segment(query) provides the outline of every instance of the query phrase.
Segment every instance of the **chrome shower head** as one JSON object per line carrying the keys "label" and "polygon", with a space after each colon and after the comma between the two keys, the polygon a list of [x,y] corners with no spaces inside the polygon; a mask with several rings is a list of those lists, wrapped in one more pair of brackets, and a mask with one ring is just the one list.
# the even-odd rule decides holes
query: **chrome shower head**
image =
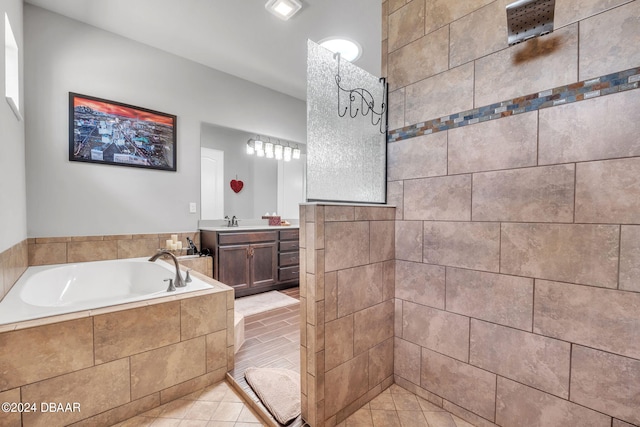
{"label": "chrome shower head", "polygon": [[553,31],[554,26],[553,22],[554,16],[555,0],[519,0],[506,6],[508,30],[508,42],[510,46],[530,39],[535,37],[544,35]]}

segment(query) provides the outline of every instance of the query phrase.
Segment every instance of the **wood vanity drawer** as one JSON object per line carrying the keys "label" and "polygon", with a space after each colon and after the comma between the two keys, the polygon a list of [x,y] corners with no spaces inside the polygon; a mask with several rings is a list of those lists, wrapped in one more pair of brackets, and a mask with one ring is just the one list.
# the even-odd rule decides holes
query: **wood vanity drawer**
{"label": "wood vanity drawer", "polygon": [[299,229],[294,229],[290,230],[281,230],[280,233],[280,240],[296,240],[296,242],[299,238]]}
{"label": "wood vanity drawer", "polygon": [[299,253],[297,252],[293,252],[291,253],[280,253],[279,256],[279,265],[282,266],[290,266],[299,264]]}
{"label": "wood vanity drawer", "polygon": [[280,242],[280,246],[279,248],[281,252],[298,251],[299,249],[299,243],[296,239],[296,241],[282,241]]}
{"label": "wood vanity drawer", "polygon": [[279,280],[281,281],[285,281],[297,279],[299,278],[299,266],[295,266],[293,267],[280,268],[279,271]]}
{"label": "wood vanity drawer", "polygon": [[273,231],[274,232],[224,232],[218,233],[219,245],[228,245],[233,244],[248,243],[271,242],[277,240],[277,232]]}

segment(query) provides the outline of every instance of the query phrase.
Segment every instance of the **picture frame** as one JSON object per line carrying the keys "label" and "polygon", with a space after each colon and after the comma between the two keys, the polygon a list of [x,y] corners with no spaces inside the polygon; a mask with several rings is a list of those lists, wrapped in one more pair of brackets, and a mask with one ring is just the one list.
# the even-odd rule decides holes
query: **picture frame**
{"label": "picture frame", "polygon": [[177,157],[177,116],[149,109],[96,97],[69,92],[69,160],[73,161],[172,171],[176,171]]}

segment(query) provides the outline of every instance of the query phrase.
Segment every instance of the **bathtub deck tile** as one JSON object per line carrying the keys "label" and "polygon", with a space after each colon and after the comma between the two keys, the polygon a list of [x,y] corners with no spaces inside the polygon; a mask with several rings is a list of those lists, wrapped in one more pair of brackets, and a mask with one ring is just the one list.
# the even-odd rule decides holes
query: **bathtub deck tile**
{"label": "bathtub deck tile", "polygon": [[180,302],[170,302],[163,304],[159,304],[118,312],[101,315],[94,317],[94,335],[95,357],[96,363],[103,363],[172,344],[180,341]]}
{"label": "bathtub deck tile", "polygon": [[12,350],[8,352],[0,352],[0,365],[4,371],[0,378],[0,391],[46,379],[92,366],[94,362],[93,357],[93,325],[91,319],[86,318],[21,330],[7,332],[0,334],[0,348]]}

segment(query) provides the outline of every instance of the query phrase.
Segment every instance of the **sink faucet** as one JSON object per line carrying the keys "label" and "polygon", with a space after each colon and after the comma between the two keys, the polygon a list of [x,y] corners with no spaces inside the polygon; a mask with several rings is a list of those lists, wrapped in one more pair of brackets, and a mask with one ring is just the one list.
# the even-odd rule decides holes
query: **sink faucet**
{"label": "sink faucet", "polygon": [[238,221],[235,215],[230,219],[227,215],[223,218],[227,221],[227,227],[237,227],[238,225]]}
{"label": "sink faucet", "polygon": [[180,273],[180,269],[178,260],[174,254],[166,250],[160,250],[147,261],[154,262],[163,255],[169,255],[172,259],[176,268],[176,272],[174,281],[175,283],[175,287],[185,287],[186,285]]}

